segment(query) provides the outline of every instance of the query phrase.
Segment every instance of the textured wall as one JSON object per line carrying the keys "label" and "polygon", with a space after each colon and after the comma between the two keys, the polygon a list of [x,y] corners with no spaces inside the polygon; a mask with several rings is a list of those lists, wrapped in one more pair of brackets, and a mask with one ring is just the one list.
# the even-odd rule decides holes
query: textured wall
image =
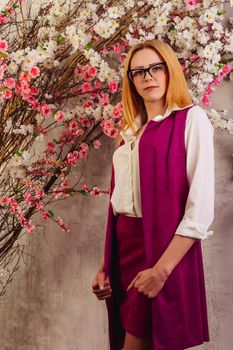
{"label": "textured wall", "polygon": [[[55,213],[62,216],[72,229],[72,235],[65,235],[58,227],[51,223],[44,227],[40,220],[36,233],[25,235],[18,243],[26,245],[25,265],[22,264],[13,281],[9,286],[6,295],[0,298],[0,350],[108,350],[107,317],[104,302],[96,299],[91,291],[91,281],[95,273],[103,252],[104,236],[107,217],[108,196],[96,198],[80,196],[56,203]],[[215,234],[202,243],[205,271],[211,342],[194,348],[198,350],[231,350],[233,341],[232,327],[233,319],[233,279],[232,275],[233,265],[232,253],[233,245],[233,182],[232,167],[233,137],[223,131],[215,129],[215,162],[216,166],[215,185],[215,219],[210,228],[214,230]],[[110,179],[111,163],[111,158],[113,150],[113,142],[106,137],[102,137],[103,147],[91,154],[84,176],[85,182],[92,184],[96,183],[102,188],[108,188]],[[230,109],[233,117],[233,110],[232,106],[233,94],[229,83],[224,83],[214,95],[215,107]],[[5,0],[1,0],[1,7]]]}
{"label": "textured wall", "polygon": [[[9,287],[5,296],[0,299],[1,315],[0,319],[1,339],[0,350],[82,350],[90,349],[103,350],[108,349],[107,330],[107,318],[104,302],[98,300],[92,295],[90,285],[102,255],[107,214],[108,196],[96,198],[79,196],[57,204],[55,210],[57,214],[61,214],[72,229],[72,234],[68,236],[63,233],[51,222],[46,228],[39,226],[36,233],[25,235],[21,242],[26,244],[29,255],[26,259],[26,265],[22,265],[15,278]],[[233,270],[232,250],[233,246],[232,217],[233,192],[232,185],[232,145],[233,137],[220,130],[215,130],[216,186],[215,209],[215,220],[211,227],[216,233],[203,243],[203,252],[204,258],[210,327],[211,342],[195,349],[230,350],[233,339],[232,331],[233,309],[232,299],[233,295],[233,280],[231,271]],[[110,178],[111,162],[111,157],[113,150],[113,144],[109,138],[103,137],[103,147],[92,154],[85,172],[85,182],[90,183],[96,183],[103,188],[108,188]],[[229,86],[226,82],[221,89],[221,95],[215,97],[215,105],[220,105],[222,95],[229,106],[233,95],[229,91]]]}

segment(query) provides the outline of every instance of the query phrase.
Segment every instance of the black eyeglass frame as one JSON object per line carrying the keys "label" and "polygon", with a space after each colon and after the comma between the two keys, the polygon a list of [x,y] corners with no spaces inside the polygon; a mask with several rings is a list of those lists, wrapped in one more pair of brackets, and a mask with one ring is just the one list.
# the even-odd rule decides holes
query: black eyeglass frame
{"label": "black eyeglass frame", "polygon": [[150,72],[150,69],[156,66],[158,66],[162,64],[164,67],[164,72],[166,72],[167,65],[166,62],[159,62],[155,64],[154,64],[147,68],[137,68],[128,70],[127,73],[128,78],[133,82],[135,81],[130,77],[130,73],[134,71],[142,70],[144,73],[143,79],[145,79],[146,73],[147,71],[152,78],[153,78],[153,77]]}

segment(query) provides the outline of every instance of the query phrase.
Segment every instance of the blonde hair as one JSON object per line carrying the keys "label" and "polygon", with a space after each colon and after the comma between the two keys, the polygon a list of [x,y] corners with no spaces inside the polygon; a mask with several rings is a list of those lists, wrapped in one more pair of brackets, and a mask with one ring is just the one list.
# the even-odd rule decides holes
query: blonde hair
{"label": "blonde hair", "polygon": [[[130,69],[130,65],[132,58],[137,51],[147,48],[149,48],[153,50],[163,58],[166,63],[168,72],[168,85],[166,93],[165,108],[173,109],[174,104],[181,108],[182,108],[192,103],[191,97],[190,97],[186,80],[179,61],[173,49],[165,42],[157,40],[148,40],[144,42],[134,45],[129,51],[124,62],[124,68],[122,92],[122,100],[124,121],[119,129],[119,132],[125,130],[129,127],[131,127],[135,133],[136,131],[133,124],[137,115],[142,115],[145,108],[143,98],[138,93],[134,85],[129,79],[127,73],[128,69]],[[116,142],[119,143],[122,139],[119,133],[116,138]]]}

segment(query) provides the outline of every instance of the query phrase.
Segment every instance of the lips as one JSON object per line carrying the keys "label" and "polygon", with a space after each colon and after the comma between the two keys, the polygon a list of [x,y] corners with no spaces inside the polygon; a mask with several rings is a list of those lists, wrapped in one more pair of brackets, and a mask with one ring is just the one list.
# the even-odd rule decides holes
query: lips
{"label": "lips", "polygon": [[159,87],[157,86],[149,86],[144,89],[145,90],[149,90],[154,89]]}

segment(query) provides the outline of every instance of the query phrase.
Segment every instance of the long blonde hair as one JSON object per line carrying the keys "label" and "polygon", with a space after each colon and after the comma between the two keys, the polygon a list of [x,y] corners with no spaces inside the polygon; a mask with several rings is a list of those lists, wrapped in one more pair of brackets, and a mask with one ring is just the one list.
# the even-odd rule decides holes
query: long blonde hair
{"label": "long blonde hair", "polygon": [[[145,48],[150,48],[158,54],[160,54],[166,63],[168,71],[168,85],[166,93],[165,108],[171,109],[175,105],[182,108],[192,103],[191,97],[190,97],[186,80],[179,61],[173,49],[165,42],[157,40],[148,40],[144,42],[134,45],[129,51],[124,62],[124,68],[122,92],[122,100],[124,121],[119,129],[119,132],[125,130],[129,127],[131,127],[135,133],[134,122],[137,115],[142,115],[145,110],[145,107],[143,99],[138,93],[132,82],[128,78],[127,72],[130,67],[131,59],[136,52]],[[120,133],[116,138],[116,142],[119,143],[121,139]]]}

